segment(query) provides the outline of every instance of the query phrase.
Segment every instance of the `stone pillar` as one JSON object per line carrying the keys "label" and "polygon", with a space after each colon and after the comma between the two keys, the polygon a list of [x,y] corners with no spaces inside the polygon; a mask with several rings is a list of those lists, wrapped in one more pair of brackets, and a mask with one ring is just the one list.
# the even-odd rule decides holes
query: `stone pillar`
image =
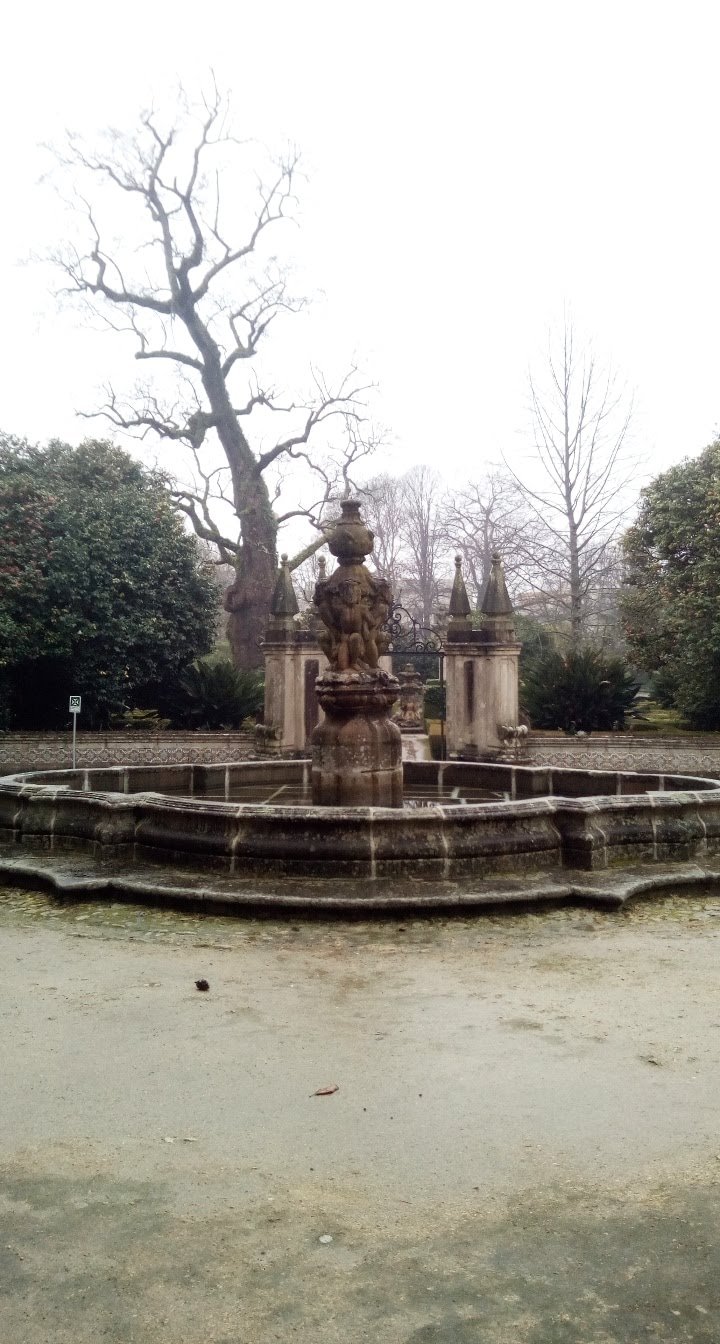
{"label": "stone pillar", "polygon": [[322,717],[315,687],[316,680],[327,666],[327,658],[319,646],[317,632],[299,627],[295,619],[299,609],[286,557],[284,554],[273,594],[270,615],[263,643],[265,662],[265,696],[264,723],[265,735],[274,739],[281,751],[300,753],[307,750],[312,733]]}
{"label": "stone pillar", "polygon": [[446,736],[448,756],[469,759],[493,759],[504,747],[503,727],[518,724],[519,643],[515,642],[512,605],[507,592],[500,555],[493,555],[492,569],[481,607],[483,622],[479,629],[472,629],[470,606],[461,572],[461,558],[456,556],[456,574],[450,604],[450,619],[445,649],[446,711]]}
{"label": "stone pillar", "polygon": [[357,500],[342,501],[342,514],[327,543],[339,562],[334,574],[316,583],[314,608],[326,629],[319,640],[331,666],[317,681],[318,698],[326,716],[312,736],[312,795],[314,804],[329,806],[402,806],[401,736],[398,728],[387,716],[400,691],[397,679],[378,664],[387,650],[387,639],[382,630],[393,600],[387,581],[371,574],[362,561],[372,550],[374,537],[361,518]]}

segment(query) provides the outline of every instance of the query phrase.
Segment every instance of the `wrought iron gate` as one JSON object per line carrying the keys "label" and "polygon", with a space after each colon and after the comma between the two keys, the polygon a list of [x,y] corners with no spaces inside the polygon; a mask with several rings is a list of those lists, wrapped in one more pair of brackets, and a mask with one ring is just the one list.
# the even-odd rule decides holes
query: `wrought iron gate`
{"label": "wrought iron gate", "polygon": [[390,641],[389,653],[396,659],[405,659],[418,667],[432,659],[437,661],[437,679],[439,683],[439,695],[438,718],[440,723],[441,759],[445,759],[445,730],[446,708],[444,666],[445,652],[442,637],[438,632],[419,624],[407,609],[397,602],[391,610],[384,629]]}

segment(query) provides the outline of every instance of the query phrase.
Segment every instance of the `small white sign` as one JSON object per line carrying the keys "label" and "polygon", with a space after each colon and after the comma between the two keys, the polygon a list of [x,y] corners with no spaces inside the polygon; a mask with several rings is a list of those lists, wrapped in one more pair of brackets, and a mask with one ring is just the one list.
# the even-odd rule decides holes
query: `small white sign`
{"label": "small white sign", "polygon": [[71,695],[69,702],[69,712],[72,714],[78,714],[81,710],[81,696],[77,695]]}

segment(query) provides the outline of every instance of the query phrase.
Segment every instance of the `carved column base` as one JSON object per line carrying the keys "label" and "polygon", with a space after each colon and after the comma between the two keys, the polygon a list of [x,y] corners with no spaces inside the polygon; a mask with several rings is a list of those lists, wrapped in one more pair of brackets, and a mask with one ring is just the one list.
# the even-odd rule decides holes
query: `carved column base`
{"label": "carved column base", "polygon": [[396,725],[389,720],[388,713],[400,693],[397,678],[380,669],[366,672],[326,672],[316,683],[317,695],[326,717],[312,734],[312,800],[315,805],[347,807],[369,806],[402,807],[402,778],[401,735]]}

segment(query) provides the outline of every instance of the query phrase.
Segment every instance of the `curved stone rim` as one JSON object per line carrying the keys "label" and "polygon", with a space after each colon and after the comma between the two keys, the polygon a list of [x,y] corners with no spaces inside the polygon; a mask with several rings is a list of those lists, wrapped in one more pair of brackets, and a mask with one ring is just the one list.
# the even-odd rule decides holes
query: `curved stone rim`
{"label": "curved stone rim", "polygon": [[[309,777],[309,761],[274,761],[25,773],[0,779],[0,872],[6,880],[28,881],[34,875],[66,892],[128,891],[157,903],[191,903],[200,908],[377,912],[412,908],[449,910],[578,900],[617,905],[618,881],[641,865],[645,872],[636,880],[662,887],[668,864],[681,865],[673,881],[692,871],[714,881],[707,860],[720,853],[720,783],[700,777],[460,762],[407,762],[409,782],[470,783],[515,795],[510,800],[418,809],[289,807],[169,796],[146,785],[185,777],[197,792],[223,777],[229,789],[239,775],[272,782]],[[308,887],[296,896],[280,888],[288,880]]]}
{"label": "curved stone rim", "polygon": [[38,888],[61,901],[114,901],[216,916],[253,917],[300,917],[357,919],[390,916],[431,916],[536,912],[565,906],[597,908],[611,914],[638,900],[681,894],[690,896],[720,889],[720,871],[692,864],[677,864],[663,871],[649,872],[647,868],[592,877],[579,873],[556,877],[539,875],[524,882],[522,889],[494,878],[479,885],[439,884],[408,883],[406,889],[385,890],[376,883],[371,895],[348,881],[340,892],[335,881],[330,892],[294,893],[264,890],[255,884],[251,889],[225,889],[219,884],[194,883],[190,872],[175,872],[158,876],[157,868],[112,872],[81,869],[45,855],[28,858],[5,858],[0,848],[0,884],[25,888]]}

